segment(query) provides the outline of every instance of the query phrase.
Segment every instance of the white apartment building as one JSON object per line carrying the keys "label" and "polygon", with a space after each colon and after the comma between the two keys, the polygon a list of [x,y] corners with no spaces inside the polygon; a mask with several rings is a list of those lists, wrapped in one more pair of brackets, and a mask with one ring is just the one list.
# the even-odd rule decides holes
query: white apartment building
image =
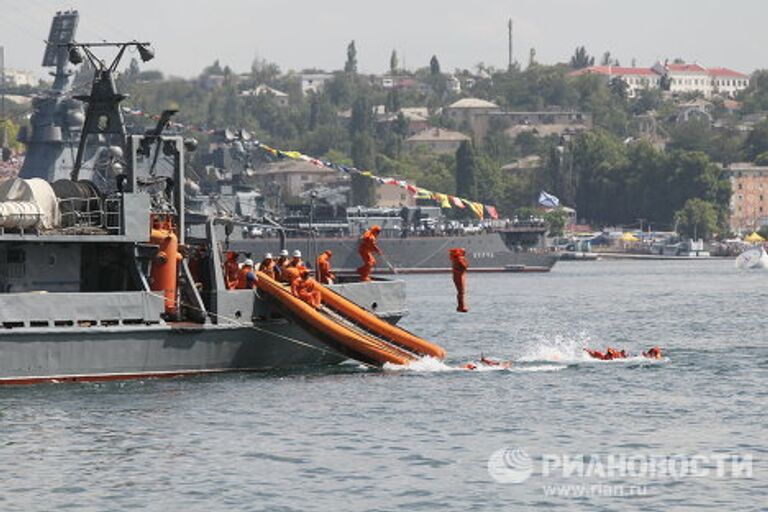
{"label": "white apartment building", "polygon": [[652,68],[641,68],[610,66],[593,66],[571,72],[568,76],[578,76],[586,74],[593,74],[603,76],[609,81],[620,77],[628,86],[628,93],[629,97],[635,97],[639,90],[646,88],[657,88],[662,86],[673,94],[700,92],[706,98],[716,95],[731,97],[749,86],[749,76],[724,67],[708,68],[697,63],[690,64],[682,63],[665,63],[657,62]]}

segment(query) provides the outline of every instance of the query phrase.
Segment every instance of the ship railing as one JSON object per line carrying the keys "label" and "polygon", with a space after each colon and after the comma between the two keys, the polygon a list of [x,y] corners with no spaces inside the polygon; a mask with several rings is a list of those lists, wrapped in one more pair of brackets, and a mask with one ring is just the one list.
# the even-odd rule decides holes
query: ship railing
{"label": "ship railing", "polygon": [[78,198],[62,198],[58,200],[62,228],[82,229],[93,228],[99,228],[104,229],[111,233],[120,233],[122,228],[121,211],[121,200],[118,196],[104,199],[98,198]]}

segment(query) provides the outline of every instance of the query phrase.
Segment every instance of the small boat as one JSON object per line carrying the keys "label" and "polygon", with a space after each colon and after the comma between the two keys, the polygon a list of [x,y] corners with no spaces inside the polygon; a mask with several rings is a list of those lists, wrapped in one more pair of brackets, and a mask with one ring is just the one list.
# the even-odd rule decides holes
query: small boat
{"label": "small boat", "polygon": [[739,255],[735,261],[736,268],[741,270],[754,269],[768,269],[768,254],[763,247],[757,247],[748,250]]}

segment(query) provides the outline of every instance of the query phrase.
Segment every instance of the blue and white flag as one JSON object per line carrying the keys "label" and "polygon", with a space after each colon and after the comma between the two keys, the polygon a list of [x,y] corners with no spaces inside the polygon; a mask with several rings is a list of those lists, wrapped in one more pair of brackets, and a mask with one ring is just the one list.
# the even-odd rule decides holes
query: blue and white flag
{"label": "blue and white flag", "polygon": [[552,208],[558,207],[560,203],[559,199],[555,196],[548,193],[542,190],[539,197],[538,202],[541,206]]}

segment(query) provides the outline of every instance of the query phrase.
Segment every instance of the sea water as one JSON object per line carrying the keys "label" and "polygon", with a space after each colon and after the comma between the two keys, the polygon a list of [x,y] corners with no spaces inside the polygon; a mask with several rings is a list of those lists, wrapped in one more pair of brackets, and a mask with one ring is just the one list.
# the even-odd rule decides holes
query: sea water
{"label": "sea water", "polygon": [[[68,384],[0,388],[0,510],[294,510],[759,510],[767,507],[768,340],[765,318],[768,272],[737,271],[731,261],[684,262],[561,262],[548,274],[490,274],[469,276],[469,314],[456,314],[452,280],[448,275],[406,276],[410,312],[401,325],[444,346],[449,354],[446,361],[423,360],[405,368],[371,370],[352,364],[316,371],[263,374],[242,374],[102,384]],[[638,357],[605,363],[588,358],[583,347],[604,349],[607,344],[634,354],[660,344],[666,356],[657,362]],[[482,355],[512,361],[511,369],[461,370],[457,367]]]}

